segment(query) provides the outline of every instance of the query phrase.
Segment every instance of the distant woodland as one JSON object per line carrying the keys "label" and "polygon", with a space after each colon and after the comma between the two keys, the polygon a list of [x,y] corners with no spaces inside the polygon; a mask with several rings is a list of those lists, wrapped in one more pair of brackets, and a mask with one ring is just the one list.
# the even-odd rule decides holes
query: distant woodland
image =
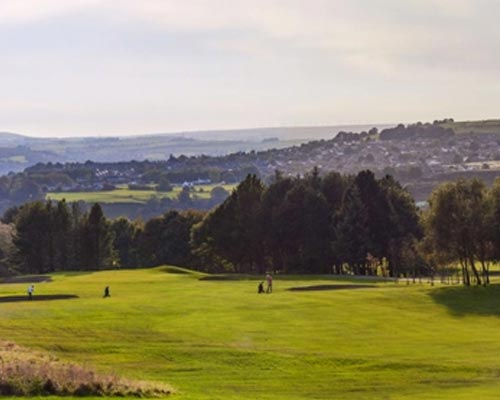
{"label": "distant woodland", "polygon": [[439,276],[443,279],[460,279],[465,285],[489,283],[489,266],[500,259],[500,179],[490,189],[477,179],[445,183],[434,190],[425,211],[420,210],[407,190],[389,175],[378,179],[369,169],[354,175],[343,175],[333,171],[321,176],[317,167],[302,177],[286,177],[277,172],[268,185],[254,174],[249,174],[221,204],[210,211],[171,211],[145,221],[123,218],[107,219],[99,204],[94,204],[88,212],[82,212],[78,203],[34,201],[10,209],[5,213],[0,231],[0,250],[3,274],[27,273],[36,274],[57,271],[135,268],[167,264],[185,266],[204,271],[261,274],[267,271],[278,273],[338,274],[418,278],[424,276]]}

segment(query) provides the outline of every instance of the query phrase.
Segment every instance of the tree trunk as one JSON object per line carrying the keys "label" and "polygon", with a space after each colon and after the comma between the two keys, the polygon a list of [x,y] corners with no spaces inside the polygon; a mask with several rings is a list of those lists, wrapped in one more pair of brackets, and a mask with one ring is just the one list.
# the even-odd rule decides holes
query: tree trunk
{"label": "tree trunk", "polygon": [[483,277],[483,281],[484,285],[486,285],[490,284],[489,273],[489,267],[485,261],[483,260],[481,260],[482,272]]}
{"label": "tree trunk", "polygon": [[471,256],[469,257],[469,261],[472,271],[473,272],[476,279],[477,286],[482,284],[481,278],[477,269],[475,265],[474,258],[475,257]]}
{"label": "tree trunk", "polygon": [[470,286],[470,278],[467,265],[464,259],[460,258],[460,263],[462,270],[463,285]]}

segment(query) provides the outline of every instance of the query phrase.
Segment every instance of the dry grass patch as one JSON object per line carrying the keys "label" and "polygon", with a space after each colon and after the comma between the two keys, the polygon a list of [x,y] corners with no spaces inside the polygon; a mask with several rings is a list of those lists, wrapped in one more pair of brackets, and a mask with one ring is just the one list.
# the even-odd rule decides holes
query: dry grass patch
{"label": "dry grass patch", "polygon": [[0,395],[9,396],[37,396],[50,395],[73,396],[108,396],[131,397],[164,397],[174,392],[170,386],[158,383],[129,380],[112,375],[103,375],[75,364],[63,362],[51,355],[32,351],[9,342],[0,342]]}

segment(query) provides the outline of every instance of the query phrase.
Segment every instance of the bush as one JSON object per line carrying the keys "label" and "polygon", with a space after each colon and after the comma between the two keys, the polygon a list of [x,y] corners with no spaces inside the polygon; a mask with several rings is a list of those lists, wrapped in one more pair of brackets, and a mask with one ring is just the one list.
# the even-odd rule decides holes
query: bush
{"label": "bush", "polygon": [[147,382],[127,380],[115,376],[101,375],[93,371],[74,364],[61,362],[57,358],[37,352],[32,352],[11,343],[0,342],[0,396],[38,396],[45,395],[78,396],[161,397],[165,396],[173,392],[169,386]]}

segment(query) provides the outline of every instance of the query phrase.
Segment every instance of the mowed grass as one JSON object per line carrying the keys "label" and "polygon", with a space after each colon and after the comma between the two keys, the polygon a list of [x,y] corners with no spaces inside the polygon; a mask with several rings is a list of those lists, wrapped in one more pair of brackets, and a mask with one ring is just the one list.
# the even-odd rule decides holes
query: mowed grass
{"label": "mowed grass", "polygon": [[[173,398],[181,400],[236,399],[497,399],[500,388],[500,286],[469,288],[360,281],[356,283],[375,285],[369,288],[315,291],[287,291],[291,287],[353,283],[348,280],[336,281],[328,277],[275,277],[273,294],[257,295],[257,280],[199,280],[200,275],[161,267],[153,269],[96,272],[53,275],[53,282],[35,283],[35,295],[77,295],[74,299],[43,301],[0,302],[0,339],[13,341],[20,345],[52,353],[64,361],[76,362],[104,373],[116,373],[125,378],[164,382],[172,385],[177,391]],[[27,284],[0,284],[0,298],[24,294]],[[110,285],[111,298],[101,298],[105,285]]]}
{"label": "mowed grass", "polygon": [[[174,199],[178,197],[182,189],[180,186],[175,186],[172,191],[167,192],[152,190],[131,190],[122,187],[114,190],[108,191],[78,192],[53,192],[47,193],[46,198],[58,201],[64,199],[68,202],[83,201],[90,203],[137,203],[142,204],[153,198],[161,199],[166,198]],[[190,196],[208,200],[211,196],[211,190],[217,186],[223,186],[230,194],[235,185],[229,184],[227,185],[198,185],[194,187]]]}

